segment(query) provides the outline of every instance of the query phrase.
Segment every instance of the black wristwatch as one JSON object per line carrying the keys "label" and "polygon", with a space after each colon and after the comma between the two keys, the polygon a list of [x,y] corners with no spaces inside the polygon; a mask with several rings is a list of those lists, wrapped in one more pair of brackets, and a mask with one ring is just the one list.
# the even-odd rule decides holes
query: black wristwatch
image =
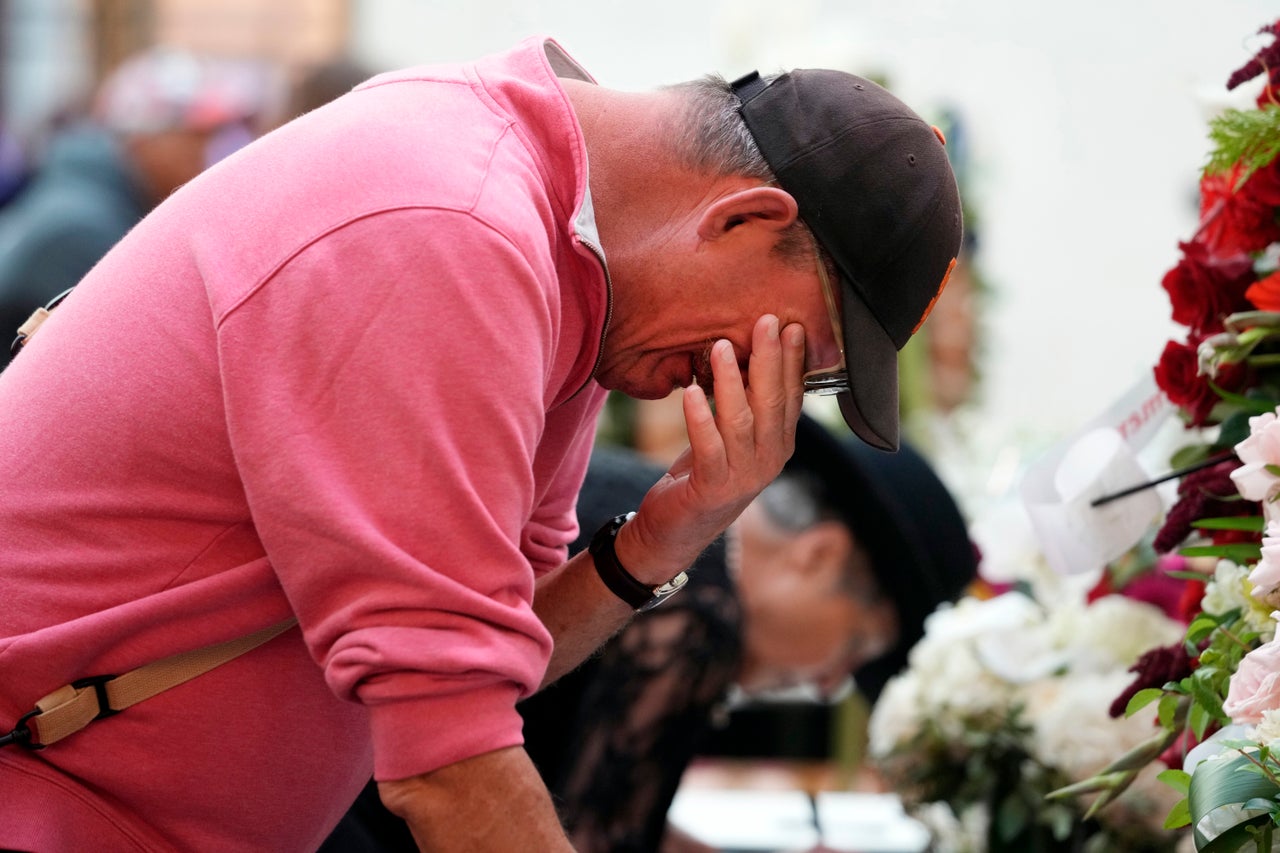
{"label": "black wristwatch", "polygon": [[634,511],[614,518],[601,527],[593,537],[588,550],[592,556],[596,571],[604,584],[616,595],[637,611],[649,610],[684,587],[688,580],[687,572],[682,571],[670,580],[655,587],[651,587],[634,578],[619,562],[615,549],[616,536],[621,527],[634,516]]}

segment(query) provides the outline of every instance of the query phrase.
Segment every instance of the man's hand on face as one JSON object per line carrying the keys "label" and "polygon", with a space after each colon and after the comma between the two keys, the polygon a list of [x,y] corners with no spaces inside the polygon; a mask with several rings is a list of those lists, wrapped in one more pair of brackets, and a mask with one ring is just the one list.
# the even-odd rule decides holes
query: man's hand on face
{"label": "man's hand on face", "polygon": [[720,339],[712,348],[711,362],[716,392],[714,412],[703,390],[695,385],[685,390],[683,404],[690,445],[643,500],[634,519],[619,531],[617,545],[619,560],[638,578],[660,582],[683,569],[776,477],[793,451],[796,425],[801,409],[805,350],[803,328],[797,323],[780,330],[778,318],[767,314],[755,322],[746,378],[742,374],[730,341]]}

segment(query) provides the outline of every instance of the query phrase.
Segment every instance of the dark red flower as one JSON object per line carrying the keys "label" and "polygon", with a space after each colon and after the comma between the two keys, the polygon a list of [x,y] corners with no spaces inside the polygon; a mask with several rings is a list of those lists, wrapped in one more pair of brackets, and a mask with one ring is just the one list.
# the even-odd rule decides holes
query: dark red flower
{"label": "dark red flower", "polygon": [[1254,172],[1241,186],[1237,186],[1244,167],[1238,163],[1229,171],[1205,176],[1201,181],[1201,224],[1196,239],[1204,244],[1213,255],[1227,257],[1245,253],[1259,252],[1271,243],[1280,240],[1280,227],[1276,215],[1280,202],[1280,162],[1274,162]]}
{"label": "dark red flower", "polygon": [[[1192,523],[1204,518],[1256,515],[1259,507],[1255,502],[1241,500],[1229,474],[1242,464],[1235,458],[1231,458],[1210,467],[1184,475],[1179,482],[1176,501],[1167,514],[1164,523],[1153,541],[1153,548],[1159,553],[1167,553],[1179,547],[1193,531]],[[1222,531],[1222,533],[1239,533],[1235,531]]]}
{"label": "dark red flower", "polygon": [[[1199,373],[1196,342],[1194,337],[1191,342],[1184,344],[1169,340],[1158,363],[1154,369],[1155,381],[1171,402],[1186,412],[1192,426],[1202,426],[1208,423],[1213,407],[1221,399],[1211,386],[1209,378]],[[1242,364],[1223,364],[1213,382],[1219,387],[1231,391],[1242,390],[1248,375],[1247,369]]]}
{"label": "dark red flower", "polygon": [[1254,280],[1252,261],[1245,253],[1223,257],[1212,255],[1205,244],[1198,242],[1184,242],[1179,244],[1184,255],[1178,264],[1165,275],[1162,283],[1171,300],[1173,320],[1190,328],[1193,335],[1200,338],[1223,330],[1222,319],[1227,315],[1251,308],[1244,295],[1246,290]]}
{"label": "dark red flower", "polygon": [[1142,654],[1137,661],[1128,671],[1136,674],[1134,681],[1114,700],[1109,710],[1110,716],[1114,718],[1122,717],[1130,700],[1141,690],[1149,688],[1159,688],[1170,682],[1176,682],[1191,674],[1193,667],[1193,660],[1187,652],[1183,643],[1179,641],[1169,646],[1152,649]]}
{"label": "dark red flower", "polygon": [[1258,99],[1259,106],[1274,102],[1275,88],[1280,85],[1280,40],[1280,21],[1260,28],[1259,33],[1273,36],[1272,42],[1259,50],[1249,62],[1232,73],[1227,82],[1226,89],[1231,90],[1261,74],[1267,74],[1267,83]]}
{"label": "dark red flower", "polygon": [[1180,732],[1174,742],[1161,755],[1158,760],[1163,763],[1165,767],[1181,770],[1184,766],[1186,755],[1204,739],[1206,739],[1221,729],[1221,724],[1215,720],[1208,724],[1203,734],[1203,738],[1197,738],[1194,730],[1190,726]]}
{"label": "dark red flower", "polygon": [[1182,601],[1187,585],[1195,582],[1168,574],[1172,570],[1181,571],[1185,569],[1185,557],[1166,555],[1158,558],[1156,565],[1122,581],[1118,578],[1110,567],[1102,573],[1099,580],[1086,594],[1086,602],[1090,604],[1109,595],[1119,595],[1132,600],[1144,602],[1158,607],[1170,618],[1186,622],[1182,608]]}

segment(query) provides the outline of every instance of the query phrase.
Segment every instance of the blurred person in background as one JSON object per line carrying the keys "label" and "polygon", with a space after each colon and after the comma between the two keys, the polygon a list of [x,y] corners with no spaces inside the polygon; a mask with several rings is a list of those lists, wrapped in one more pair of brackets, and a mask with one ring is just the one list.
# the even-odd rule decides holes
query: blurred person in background
{"label": "blurred person in background", "polygon": [[23,145],[14,134],[0,124],[0,206],[6,204],[25,184],[29,176],[29,168],[28,157]]}
{"label": "blurred person in background", "polygon": [[34,310],[75,284],[126,232],[163,199],[214,162],[247,142],[261,106],[257,64],[209,58],[173,49],[155,48],[131,56],[109,75],[96,92],[88,115],[58,131],[21,190],[0,211],[0,368],[10,360],[9,343]]}
{"label": "blurred person in background", "polygon": [[[580,667],[520,704],[526,749],[551,791],[575,849],[583,853],[682,853],[709,849],[665,822],[683,774],[734,694],[752,698],[795,687],[808,687],[828,701],[852,684],[872,703],[889,678],[905,666],[908,652],[923,634],[924,617],[941,603],[955,600],[977,575],[977,557],[956,501],[924,458],[905,443],[896,454],[884,454],[854,440],[840,440],[811,417],[800,417],[794,453],[781,474],[695,564],[687,587],[660,608],[642,613]],[[578,504],[579,526],[587,532],[639,500],[664,469],[630,449],[601,445],[594,451]],[[417,849],[404,823],[386,810],[370,784],[322,848],[320,853],[408,853]],[[581,551],[588,543],[581,537],[570,550]]]}
{"label": "blurred person in background", "polygon": [[304,114],[348,92],[375,74],[374,69],[350,57],[340,56],[308,67],[298,78],[291,88],[284,111],[284,117],[286,121]]}

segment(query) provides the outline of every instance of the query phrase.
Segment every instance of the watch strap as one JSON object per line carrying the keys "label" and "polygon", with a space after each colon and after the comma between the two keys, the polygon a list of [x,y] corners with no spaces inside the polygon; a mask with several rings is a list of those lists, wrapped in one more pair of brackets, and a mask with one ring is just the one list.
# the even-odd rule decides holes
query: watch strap
{"label": "watch strap", "polygon": [[684,586],[687,581],[687,573],[682,572],[664,584],[652,587],[636,579],[622,566],[616,554],[615,542],[618,531],[634,516],[633,511],[615,517],[601,527],[593,537],[588,549],[592,557],[596,572],[606,587],[635,610],[649,609]]}

